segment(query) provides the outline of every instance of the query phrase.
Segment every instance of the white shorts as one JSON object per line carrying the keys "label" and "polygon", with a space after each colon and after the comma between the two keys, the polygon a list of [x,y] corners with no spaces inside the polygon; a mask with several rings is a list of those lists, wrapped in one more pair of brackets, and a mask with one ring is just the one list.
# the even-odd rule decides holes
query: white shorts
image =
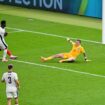
{"label": "white shorts", "polygon": [[5,41],[1,36],[0,39],[0,49],[2,50],[7,49],[8,46]]}
{"label": "white shorts", "polygon": [[6,92],[7,98],[18,98],[18,92]]}

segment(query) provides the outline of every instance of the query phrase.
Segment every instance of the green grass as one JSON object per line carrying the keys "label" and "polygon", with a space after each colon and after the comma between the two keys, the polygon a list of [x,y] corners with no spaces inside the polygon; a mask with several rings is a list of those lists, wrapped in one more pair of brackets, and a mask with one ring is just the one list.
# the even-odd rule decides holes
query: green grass
{"label": "green grass", "polygon": [[[92,61],[93,62],[87,62],[89,63],[84,62],[82,54],[75,63],[64,63],[62,64],[58,63],[58,59],[43,63],[40,60],[40,56],[48,56],[54,54],[63,52],[67,52],[71,49],[71,45],[68,44],[64,38],[60,38],[51,36],[46,36],[44,35],[27,32],[20,32],[16,33],[10,33],[6,39],[6,40],[9,46],[9,47],[15,55],[19,56],[18,60],[21,61],[26,61],[43,65],[51,66],[49,67],[44,67],[32,64],[28,64],[16,62],[14,61],[9,61],[8,63],[4,63],[0,62],[0,78],[4,72],[7,71],[7,65],[11,63],[15,64],[14,65],[14,70],[18,73],[21,85],[19,98],[20,104],[21,105],[104,105],[105,101],[105,89],[104,91],[105,83],[105,78],[92,76],[93,75],[89,75],[73,72],[62,70],[56,68],[52,68],[52,66],[75,71],[86,72],[93,74],[101,75],[105,76],[105,45],[88,42],[83,41],[82,44],[84,46],[88,56]],[[8,15],[0,13],[0,18],[2,19],[6,19],[7,21],[7,26],[9,27],[23,29],[27,30],[43,32],[47,33],[54,34],[87,40],[91,40],[101,42],[101,30],[99,29],[84,27],[73,25],[63,24],[36,19],[30,20],[26,17]],[[1,84],[0,85],[0,105],[2,105],[6,104],[5,87],[5,85]],[[12,32],[17,30],[11,29],[7,29],[8,32]],[[2,52],[0,52],[0,56],[2,56]]]}
{"label": "green grass", "polygon": [[0,4],[0,13],[13,15],[14,16],[20,16],[29,18],[33,18],[42,20],[46,20],[52,22],[62,23],[65,24],[65,23],[67,24],[79,26],[83,26],[91,28],[100,29],[102,29],[102,24],[101,19],[94,18],[84,17],[83,15],[83,17],[75,15],[60,13],[46,11],[34,9],[30,9],[17,7],[13,6],[3,5]]}

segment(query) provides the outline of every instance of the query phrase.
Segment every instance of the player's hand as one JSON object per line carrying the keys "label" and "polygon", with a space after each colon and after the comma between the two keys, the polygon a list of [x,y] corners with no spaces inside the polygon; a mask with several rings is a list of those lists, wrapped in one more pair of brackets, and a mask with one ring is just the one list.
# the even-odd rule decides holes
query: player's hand
{"label": "player's hand", "polygon": [[84,58],[85,62],[87,59],[86,55]]}
{"label": "player's hand", "polygon": [[5,32],[4,36],[7,36],[8,34],[9,33]]}
{"label": "player's hand", "polygon": [[70,41],[70,38],[67,38],[67,41]]}

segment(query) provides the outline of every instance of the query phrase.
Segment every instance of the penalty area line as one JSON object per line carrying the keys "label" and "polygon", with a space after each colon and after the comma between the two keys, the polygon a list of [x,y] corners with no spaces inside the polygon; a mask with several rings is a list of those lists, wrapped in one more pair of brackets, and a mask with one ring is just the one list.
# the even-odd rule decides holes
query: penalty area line
{"label": "penalty area line", "polygon": [[[20,31],[32,33],[37,34],[48,36],[51,36],[65,39],[69,37],[69,36],[66,36],[54,34],[42,32],[36,31],[27,30],[15,28],[9,27],[7,27],[7,29],[20,30]],[[101,42],[89,40],[81,39],[82,41],[92,43],[99,44],[103,44]],[[72,39],[77,40],[79,38],[74,38],[70,37]]]}
{"label": "penalty area line", "polygon": [[7,33],[13,33],[24,32],[22,30],[18,30],[16,31],[11,31]]}
{"label": "penalty area line", "polygon": [[55,70],[56,69],[57,70],[66,71],[79,74],[86,75],[90,76],[95,77],[105,78],[105,76],[103,75],[94,74],[86,72],[79,71],[71,69],[62,68],[55,66],[51,66],[43,64],[35,63],[26,61],[16,60],[10,60],[14,62],[21,63],[31,65],[42,67],[46,68],[50,68]]}

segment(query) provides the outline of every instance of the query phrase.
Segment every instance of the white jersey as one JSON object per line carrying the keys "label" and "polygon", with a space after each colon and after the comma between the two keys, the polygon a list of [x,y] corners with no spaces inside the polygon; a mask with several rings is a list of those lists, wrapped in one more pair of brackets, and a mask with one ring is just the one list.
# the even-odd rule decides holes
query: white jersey
{"label": "white jersey", "polygon": [[5,32],[5,28],[0,27],[0,37],[1,35],[3,39],[4,38]]}
{"label": "white jersey", "polygon": [[18,80],[18,77],[16,73],[14,72],[8,73],[10,72],[7,72],[3,74],[2,79],[3,80],[5,81],[6,85],[6,92],[16,92],[17,90],[17,88],[15,80]]}
{"label": "white jersey", "polygon": [[4,37],[6,30],[5,32],[5,28],[0,27],[0,49],[4,49],[3,50],[7,48],[8,46],[5,41]]}

